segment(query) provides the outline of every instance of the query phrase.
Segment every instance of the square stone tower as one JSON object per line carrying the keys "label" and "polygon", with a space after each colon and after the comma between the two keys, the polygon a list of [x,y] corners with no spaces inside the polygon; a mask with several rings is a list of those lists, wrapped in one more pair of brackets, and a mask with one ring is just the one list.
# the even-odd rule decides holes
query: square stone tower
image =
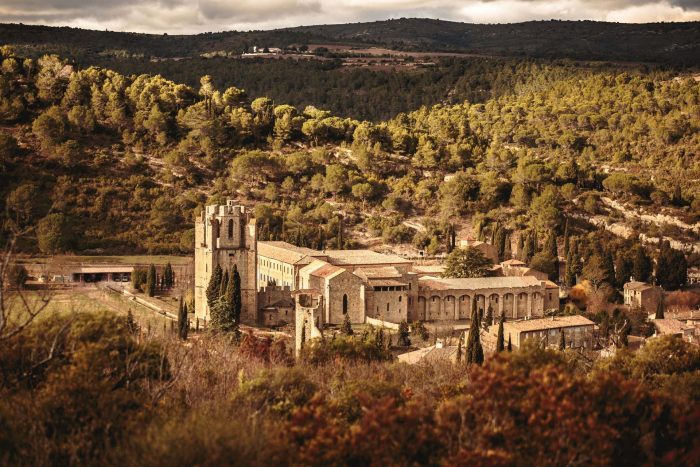
{"label": "square stone tower", "polygon": [[257,245],[256,222],[250,211],[243,206],[235,204],[234,200],[228,200],[225,205],[208,205],[195,222],[195,316],[201,320],[209,321],[211,317],[206,297],[206,291],[211,277],[217,265],[221,266],[222,270],[229,270],[236,265],[241,278],[241,291],[242,299],[241,322],[247,324],[255,324],[257,320]]}

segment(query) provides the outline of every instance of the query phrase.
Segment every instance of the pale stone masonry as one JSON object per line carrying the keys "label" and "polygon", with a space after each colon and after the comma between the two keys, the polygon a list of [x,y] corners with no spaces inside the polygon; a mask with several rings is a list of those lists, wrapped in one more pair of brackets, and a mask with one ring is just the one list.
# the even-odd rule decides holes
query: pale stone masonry
{"label": "pale stone masonry", "polygon": [[249,324],[257,323],[257,271],[256,267],[257,251],[256,223],[250,211],[243,206],[237,205],[231,199],[224,205],[208,205],[195,222],[195,318],[208,322],[211,318],[211,311],[207,305],[206,290],[217,264],[224,270],[229,270],[236,264],[241,278],[241,293],[242,299],[241,322]]}
{"label": "pale stone masonry", "polygon": [[[228,271],[236,263],[241,277],[243,304],[241,323],[280,326],[294,322],[289,314],[297,290],[310,291],[302,301],[315,300],[313,316],[319,321],[318,326],[341,324],[347,316],[353,324],[363,323],[369,318],[394,323],[419,320],[436,321],[469,320],[473,301],[486,312],[490,304],[496,318],[503,312],[508,320],[541,317],[548,310],[558,309],[559,303],[559,290],[557,285],[533,274],[469,279],[447,279],[435,275],[442,270],[442,266],[419,266],[400,256],[365,250],[315,250],[277,241],[257,241],[255,220],[248,209],[230,200],[224,205],[207,206],[195,223],[195,311],[197,319],[209,321],[212,317],[206,301],[206,290],[213,272],[217,265]],[[519,265],[505,262],[506,266],[516,269]]]}
{"label": "pale stone masonry", "polygon": [[[476,308],[486,312],[490,305],[495,316],[500,316],[502,312],[508,319],[519,319],[544,316],[546,296],[548,299],[545,282],[531,276],[512,277],[463,278],[459,279],[425,276],[418,281],[419,287],[417,307],[415,311],[415,318],[423,320],[469,320],[473,302],[476,301]],[[555,301],[558,308],[558,293]]]}
{"label": "pale stone masonry", "polygon": [[[504,338],[507,343],[509,335],[514,348],[520,348],[528,342],[545,347],[555,347],[560,345],[562,331],[565,337],[565,344],[567,348],[592,348],[595,323],[580,315],[565,316],[517,321],[505,321],[504,326]],[[498,323],[489,327],[489,334],[497,336]]]}
{"label": "pale stone masonry", "polygon": [[623,294],[624,304],[635,309],[642,309],[649,313],[655,312],[659,301],[661,298],[663,293],[661,288],[644,282],[635,281],[631,281],[623,285]]}

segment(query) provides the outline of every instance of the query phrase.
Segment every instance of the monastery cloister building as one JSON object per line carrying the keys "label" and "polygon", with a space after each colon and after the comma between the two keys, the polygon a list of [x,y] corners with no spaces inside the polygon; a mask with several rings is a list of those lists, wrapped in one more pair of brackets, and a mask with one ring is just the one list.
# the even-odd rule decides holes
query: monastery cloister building
{"label": "monastery cloister building", "polygon": [[496,317],[503,313],[509,319],[522,319],[543,316],[545,311],[559,307],[559,290],[557,285],[546,280],[512,260],[494,268],[507,276],[463,279],[441,278],[439,266],[422,266],[396,255],[379,253],[369,250],[313,250],[278,241],[257,241],[255,220],[246,208],[229,201],[224,206],[207,206],[195,224],[195,311],[197,318],[207,321],[211,318],[206,301],[206,290],[216,265],[228,271],[235,263],[241,276],[243,301],[242,322],[250,324],[279,325],[296,321],[289,313],[295,305],[299,309],[299,294],[307,294],[314,299],[302,298],[303,303],[315,303],[319,308],[314,315],[316,324],[341,324],[347,315],[352,323],[362,323],[371,318],[393,323],[418,320],[447,321],[469,319],[473,303],[484,312],[490,307]]}

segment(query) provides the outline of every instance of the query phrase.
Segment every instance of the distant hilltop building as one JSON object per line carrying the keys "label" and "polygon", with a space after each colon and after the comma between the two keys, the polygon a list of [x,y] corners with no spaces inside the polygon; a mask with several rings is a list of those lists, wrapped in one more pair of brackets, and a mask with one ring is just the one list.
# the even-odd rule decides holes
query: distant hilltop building
{"label": "distant hilltop building", "polygon": [[195,317],[209,322],[212,313],[207,304],[206,291],[212,275],[217,265],[226,271],[236,265],[241,278],[241,291],[242,301],[241,322],[254,324],[257,320],[257,295],[256,270],[257,248],[256,221],[248,209],[229,200],[225,205],[208,205],[195,222]]}

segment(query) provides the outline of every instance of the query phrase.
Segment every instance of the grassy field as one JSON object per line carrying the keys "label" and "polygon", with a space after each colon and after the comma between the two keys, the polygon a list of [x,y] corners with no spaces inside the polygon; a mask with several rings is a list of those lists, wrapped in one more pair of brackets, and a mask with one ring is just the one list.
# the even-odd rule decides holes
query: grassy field
{"label": "grassy field", "polygon": [[21,321],[26,315],[26,309],[23,303],[27,303],[31,309],[37,309],[46,301],[47,305],[37,317],[37,321],[58,314],[69,314],[83,312],[94,312],[106,310],[125,315],[130,308],[134,317],[144,331],[154,334],[159,334],[170,331],[171,320],[141,305],[130,301],[125,297],[96,288],[89,289],[50,291],[23,291],[24,302],[18,295],[10,295],[7,301],[13,321]]}

